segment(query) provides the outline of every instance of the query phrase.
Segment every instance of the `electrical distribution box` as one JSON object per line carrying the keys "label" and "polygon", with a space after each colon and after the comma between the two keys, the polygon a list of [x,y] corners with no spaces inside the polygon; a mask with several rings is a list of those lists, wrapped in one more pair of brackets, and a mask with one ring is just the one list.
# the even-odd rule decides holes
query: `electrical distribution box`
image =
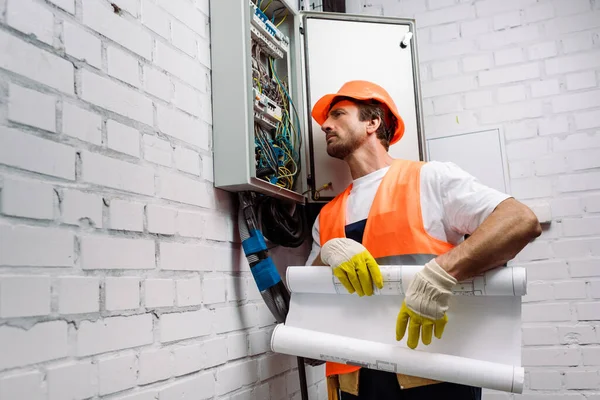
{"label": "electrical distribution box", "polygon": [[322,95],[337,92],[344,83],[351,80],[365,80],[374,82],[385,88],[393,98],[407,128],[401,141],[391,146],[389,151],[392,157],[416,160],[426,159],[414,20],[350,14],[299,11],[291,0],[211,0],[211,38],[214,172],[216,187],[231,191],[247,190],[297,202],[327,202],[351,183],[350,171],[343,161],[329,157],[326,151],[325,135],[311,116],[312,107]]}

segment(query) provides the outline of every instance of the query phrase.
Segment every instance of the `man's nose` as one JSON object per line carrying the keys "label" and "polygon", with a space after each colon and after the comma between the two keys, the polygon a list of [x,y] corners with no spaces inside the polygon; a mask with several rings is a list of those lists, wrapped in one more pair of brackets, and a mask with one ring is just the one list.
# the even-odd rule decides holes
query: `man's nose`
{"label": "man's nose", "polygon": [[332,129],[332,127],[329,121],[329,117],[323,124],[321,127],[321,130],[325,133],[327,133],[331,131]]}

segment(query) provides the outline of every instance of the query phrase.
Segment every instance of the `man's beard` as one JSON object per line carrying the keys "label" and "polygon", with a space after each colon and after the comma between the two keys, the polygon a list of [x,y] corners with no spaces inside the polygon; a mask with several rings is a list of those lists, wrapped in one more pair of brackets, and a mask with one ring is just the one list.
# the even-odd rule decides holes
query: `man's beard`
{"label": "man's beard", "polygon": [[344,141],[338,136],[336,134],[336,138],[333,143],[327,145],[327,152],[329,156],[342,160],[344,160],[356,150],[360,147],[363,141],[353,135],[349,135]]}

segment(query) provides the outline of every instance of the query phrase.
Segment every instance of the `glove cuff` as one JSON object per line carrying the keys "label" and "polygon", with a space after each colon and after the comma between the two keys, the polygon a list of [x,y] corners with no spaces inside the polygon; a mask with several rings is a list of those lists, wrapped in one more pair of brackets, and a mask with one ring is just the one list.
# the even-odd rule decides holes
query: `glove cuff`
{"label": "glove cuff", "polygon": [[451,292],[452,288],[457,284],[457,280],[452,276],[445,271],[434,259],[433,259],[426,264],[421,272],[424,277],[429,281],[433,283],[440,288],[446,291]]}

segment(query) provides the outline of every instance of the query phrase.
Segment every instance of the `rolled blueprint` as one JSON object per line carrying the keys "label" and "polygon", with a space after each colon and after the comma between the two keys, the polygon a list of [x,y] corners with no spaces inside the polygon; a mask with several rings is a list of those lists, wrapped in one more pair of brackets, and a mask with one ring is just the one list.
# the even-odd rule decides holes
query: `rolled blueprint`
{"label": "rolled blueprint", "polygon": [[274,330],[271,341],[271,349],[275,352],[303,357],[330,361],[408,375],[422,377],[440,381],[468,385],[507,392],[522,393],[524,381],[524,369],[519,366],[508,365],[438,353],[430,353],[409,349],[404,346],[381,343],[283,325],[279,323]]}
{"label": "rolled blueprint", "polygon": [[[526,294],[526,269],[522,267],[499,267],[488,271],[482,275],[460,282],[453,288],[453,293],[457,295],[478,296],[522,296]],[[345,294],[349,294],[338,279],[334,276],[330,267],[314,266],[292,266],[287,268],[287,283],[291,293]],[[374,295],[404,295],[413,277],[423,266],[385,266],[379,266],[383,277],[384,287],[381,289],[375,288]]]}

